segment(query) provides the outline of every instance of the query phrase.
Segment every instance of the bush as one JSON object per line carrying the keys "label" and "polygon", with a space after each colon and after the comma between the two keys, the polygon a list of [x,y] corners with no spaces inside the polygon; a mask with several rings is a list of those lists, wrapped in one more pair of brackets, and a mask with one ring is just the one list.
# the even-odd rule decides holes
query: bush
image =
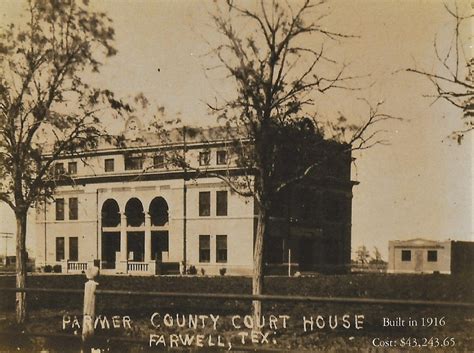
{"label": "bush", "polygon": [[60,273],[62,272],[62,268],[61,265],[57,265],[59,264],[55,265],[54,264],[53,269],[54,273]]}
{"label": "bush", "polygon": [[203,268],[201,268],[201,275],[204,276],[205,274],[205,269]]}
{"label": "bush", "polygon": [[220,268],[219,271],[220,275],[223,276],[226,274],[226,268]]}
{"label": "bush", "polygon": [[52,271],[52,266],[50,265],[46,265],[44,268],[44,272],[47,273],[51,273]]}
{"label": "bush", "polygon": [[195,266],[193,265],[191,265],[187,270],[187,274],[191,275],[195,275],[197,274],[197,270]]}

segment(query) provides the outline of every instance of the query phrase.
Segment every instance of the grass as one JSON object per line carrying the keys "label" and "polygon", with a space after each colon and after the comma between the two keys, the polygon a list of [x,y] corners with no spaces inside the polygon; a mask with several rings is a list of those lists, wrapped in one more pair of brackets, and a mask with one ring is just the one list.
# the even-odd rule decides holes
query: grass
{"label": "grass", "polygon": [[[464,309],[398,306],[390,305],[322,304],[284,303],[264,303],[264,315],[290,315],[289,329],[276,331],[274,335],[278,343],[272,347],[298,350],[305,348],[325,350],[330,349],[343,350],[371,347],[371,340],[376,337],[399,339],[403,337],[455,337],[457,349],[470,349],[474,344],[473,311]],[[416,275],[361,274],[357,275],[329,275],[297,278],[269,277],[265,279],[265,293],[272,294],[397,299],[474,302],[474,284],[471,276]],[[250,313],[250,303],[232,300],[224,301],[209,300],[136,298],[124,296],[97,296],[97,313],[105,315],[131,315],[134,324],[132,330],[117,329],[105,331],[107,335],[115,335],[136,339],[147,339],[149,334],[158,332],[150,324],[150,317],[153,312],[180,314],[220,314],[223,324],[218,330],[229,337],[237,334],[236,329],[230,324],[232,315],[245,315]],[[251,293],[251,278],[225,276],[221,277],[148,277],[104,276],[97,279],[100,289],[118,289],[138,291],[163,291],[217,293]],[[27,330],[65,333],[61,327],[63,315],[81,315],[83,298],[79,295],[54,295],[41,293],[29,295],[28,302],[31,315]],[[340,317],[344,314],[364,314],[364,328],[360,330],[330,329],[316,330],[310,333],[302,330],[301,320],[303,316],[323,316],[336,315]],[[85,282],[85,275],[35,275],[28,278],[28,287],[57,288],[71,288],[82,289]],[[420,323],[422,318],[445,318],[447,325],[440,327],[400,327],[384,328],[382,323],[383,317],[408,319],[410,317]],[[7,318],[1,329],[8,327],[13,318],[14,295],[1,293],[0,305]],[[14,287],[14,277],[0,277],[0,287]],[[165,333],[174,333],[177,329],[167,329]],[[48,341],[49,346],[55,342]],[[204,334],[211,332],[204,330]]]}

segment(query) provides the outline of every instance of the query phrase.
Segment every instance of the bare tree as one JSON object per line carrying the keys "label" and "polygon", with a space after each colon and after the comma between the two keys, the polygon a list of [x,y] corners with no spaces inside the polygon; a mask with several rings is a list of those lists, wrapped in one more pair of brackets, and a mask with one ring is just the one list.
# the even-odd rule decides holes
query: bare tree
{"label": "bare tree", "polygon": [[[374,130],[373,126],[392,117],[380,112],[381,102],[369,108],[369,114],[360,125],[350,123],[343,117],[325,126],[317,114],[311,113],[311,109],[325,93],[335,89],[357,90],[353,82],[357,77],[346,73],[346,64],[340,64],[326,55],[324,42],[328,40],[336,43],[351,36],[328,29],[320,22],[324,17],[324,1],[305,0],[298,2],[261,1],[250,7],[228,0],[224,9],[218,7],[212,16],[215,26],[222,36],[222,44],[214,47],[210,54],[219,60],[220,65],[236,85],[236,97],[209,106],[224,123],[227,134],[232,141],[232,147],[236,162],[242,173],[235,175],[231,169],[225,174],[207,173],[223,180],[232,190],[242,196],[254,198],[258,211],[258,222],[254,247],[253,275],[252,290],[255,295],[263,294],[263,264],[264,240],[268,231],[269,214],[275,195],[309,175],[324,163],[321,159],[314,160],[314,151],[323,144],[325,132],[333,140],[339,141],[337,153],[327,153],[322,159],[349,158],[353,150],[368,148],[384,141],[378,138],[381,130]],[[254,323],[260,322],[261,302],[253,301]],[[301,163],[291,163],[298,158]],[[296,168],[288,167],[288,161]],[[316,48],[309,43],[318,43]]]}
{"label": "bare tree", "polygon": [[377,247],[374,247],[373,254],[373,255],[370,260],[370,263],[373,264],[384,264],[385,262],[382,257],[382,255]]}
{"label": "bare tree", "polygon": [[363,264],[368,264],[370,256],[370,252],[364,244],[357,249],[356,254],[358,263]]}
{"label": "bare tree", "polygon": [[430,95],[436,101],[440,99],[448,102],[463,111],[461,117],[463,124],[463,128],[452,132],[451,136],[460,144],[465,134],[474,129],[474,59],[472,56],[472,24],[473,15],[471,6],[469,6],[468,14],[464,15],[461,12],[456,1],[452,9],[444,3],[445,10],[453,20],[454,24],[451,39],[446,49],[442,48],[447,44],[439,45],[435,37],[433,46],[436,58],[439,65],[439,70],[431,71],[416,67],[407,69],[407,71],[420,75],[428,79],[432,84],[435,90],[434,95]]}
{"label": "bare tree", "polygon": [[[64,170],[50,171],[58,158],[82,152],[96,147],[102,137],[107,137],[100,126],[99,111],[107,106],[117,109],[125,108],[120,101],[116,101],[112,92],[91,87],[83,79],[86,73],[99,71],[101,60],[116,53],[112,44],[114,33],[110,20],[105,14],[89,11],[87,2],[36,0],[30,0],[27,6],[27,23],[19,28],[12,24],[2,30],[0,37],[0,186],[0,200],[9,205],[14,212],[17,226],[16,243],[16,288],[24,288],[26,283],[26,222],[29,208],[51,197],[59,181],[71,180]],[[26,302],[25,293],[16,293],[16,319],[19,324],[24,324],[26,317]]]}

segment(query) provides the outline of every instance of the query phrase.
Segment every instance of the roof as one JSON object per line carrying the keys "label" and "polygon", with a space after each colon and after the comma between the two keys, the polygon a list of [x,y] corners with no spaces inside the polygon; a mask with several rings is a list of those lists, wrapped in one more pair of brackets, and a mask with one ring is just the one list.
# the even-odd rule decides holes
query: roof
{"label": "roof", "polygon": [[441,241],[419,238],[413,238],[415,239],[403,240],[393,240],[389,242],[396,246],[416,247],[423,246],[435,246],[439,245],[444,244],[451,241],[449,239]]}

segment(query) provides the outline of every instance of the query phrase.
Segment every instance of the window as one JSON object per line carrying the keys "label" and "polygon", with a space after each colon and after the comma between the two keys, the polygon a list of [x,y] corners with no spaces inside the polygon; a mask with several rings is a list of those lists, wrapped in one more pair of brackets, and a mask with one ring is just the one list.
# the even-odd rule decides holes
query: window
{"label": "window", "polygon": [[78,198],[69,198],[69,219],[72,220],[77,220],[78,218]]}
{"label": "window", "polygon": [[219,216],[226,216],[227,214],[227,191],[217,191],[216,194],[216,200],[217,198],[216,207],[216,215]]}
{"label": "window", "polygon": [[64,220],[64,199],[62,198],[58,198],[60,199],[56,199],[56,220]]}
{"label": "window", "polygon": [[427,261],[430,262],[437,262],[437,250],[428,250],[427,255]]}
{"label": "window", "polygon": [[55,164],[54,169],[55,175],[58,176],[64,174],[65,170],[64,169],[64,164],[59,162]]}
{"label": "window", "polygon": [[125,157],[125,170],[139,170],[143,169],[143,158],[141,157]]}
{"label": "window", "polygon": [[226,165],[227,163],[227,151],[223,150],[219,150],[221,151],[217,151],[217,164],[220,165]]}
{"label": "window", "polygon": [[65,252],[64,241],[64,237],[57,237],[56,240],[56,261],[60,261],[65,259]]}
{"label": "window", "polygon": [[401,253],[401,260],[403,261],[407,261],[407,262],[411,261],[411,250],[402,250]]}
{"label": "window", "polygon": [[216,262],[221,263],[226,263],[227,261],[227,235],[217,235],[216,238]]}
{"label": "window", "polygon": [[210,235],[200,235],[199,238],[199,262],[210,262]]}
{"label": "window", "polygon": [[68,165],[68,174],[73,175],[77,174],[77,162],[69,162]]}
{"label": "window", "polygon": [[69,240],[69,260],[74,261],[78,261],[78,237],[70,237]]}
{"label": "window", "polygon": [[199,155],[199,165],[202,166],[206,166],[210,164],[210,152],[208,151],[204,152],[200,152]]}
{"label": "window", "polygon": [[157,155],[153,157],[153,168],[156,169],[160,169],[164,168],[164,156],[162,155]]}
{"label": "window", "polygon": [[114,170],[114,159],[105,159],[105,172],[113,172]]}
{"label": "window", "polygon": [[210,192],[199,192],[199,216],[210,216]]}

